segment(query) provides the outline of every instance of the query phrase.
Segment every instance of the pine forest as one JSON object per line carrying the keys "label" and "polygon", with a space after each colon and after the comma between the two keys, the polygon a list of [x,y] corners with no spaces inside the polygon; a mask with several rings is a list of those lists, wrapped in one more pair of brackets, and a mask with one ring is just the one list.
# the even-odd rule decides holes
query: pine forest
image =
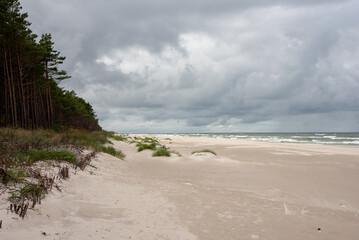
{"label": "pine forest", "polygon": [[28,14],[22,12],[20,4],[18,0],[0,0],[0,72],[0,126],[5,127],[19,127],[28,129],[66,127],[79,128],[90,130],[99,130],[100,128],[94,111],[91,105],[83,99],[77,96],[75,92],[65,90],[59,86],[60,82],[70,78],[65,70],[61,70],[61,65],[65,59],[54,47],[54,43],[51,34],[47,33],[43,34],[39,37],[31,31],[30,27],[31,23],[27,20]]}

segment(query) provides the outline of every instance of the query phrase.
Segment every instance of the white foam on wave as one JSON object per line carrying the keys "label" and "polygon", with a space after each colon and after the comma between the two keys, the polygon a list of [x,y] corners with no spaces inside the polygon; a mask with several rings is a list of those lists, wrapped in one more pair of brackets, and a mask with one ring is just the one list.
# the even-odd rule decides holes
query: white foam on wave
{"label": "white foam on wave", "polygon": [[216,134],[192,133],[194,134],[183,134],[189,136],[199,136],[215,138],[223,138],[235,140],[241,139],[245,140],[266,142],[279,143],[286,143],[309,144],[337,145],[348,145],[359,146],[359,133],[334,133],[330,134],[320,133],[303,133],[303,135],[299,133],[292,134],[282,133],[255,134],[257,133],[242,134],[230,133]]}
{"label": "white foam on wave", "polygon": [[354,140],[356,141],[344,141],[343,144],[348,144],[359,145],[359,140]]}

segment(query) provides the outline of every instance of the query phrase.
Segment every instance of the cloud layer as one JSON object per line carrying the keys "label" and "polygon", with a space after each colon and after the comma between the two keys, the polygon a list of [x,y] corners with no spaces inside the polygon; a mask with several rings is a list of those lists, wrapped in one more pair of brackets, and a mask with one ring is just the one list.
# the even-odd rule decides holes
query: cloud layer
{"label": "cloud layer", "polygon": [[58,50],[68,58],[65,67],[73,78],[62,84],[67,88],[74,90],[93,105],[104,128],[124,132],[203,132],[248,131],[359,131],[359,17],[357,13],[359,6],[357,1],[330,0],[314,1],[259,1],[244,1],[226,0],[209,2],[204,0],[193,2],[155,0],[125,1],[66,0],[61,1],[33,0],[21,2],[25,10],[29,13],[33,31],[37,33],[52,32]]}

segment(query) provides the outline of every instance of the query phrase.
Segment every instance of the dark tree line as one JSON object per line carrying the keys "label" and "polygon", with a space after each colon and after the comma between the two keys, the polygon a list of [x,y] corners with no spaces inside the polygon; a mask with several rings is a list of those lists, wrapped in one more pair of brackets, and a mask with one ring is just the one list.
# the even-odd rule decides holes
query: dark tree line
{"label": "dark tree line", "polygon": [[54,49],[54,45],[50,34],[43,34],[38,42],[37,37],[30,29],[30,24],[27,20],[27,13],[21,13],[21,7],[18,0],[0,0],[0,126],[7,126],[29,128],[52,128],[55,126],[66,126],[96,130],[100,129],[96,116],[90,104],[86,102],[72,91],[70,92],[63,89],[58,86],[59,82],[69,78],[66,71],[58,69],[65,59],[59,52]]}

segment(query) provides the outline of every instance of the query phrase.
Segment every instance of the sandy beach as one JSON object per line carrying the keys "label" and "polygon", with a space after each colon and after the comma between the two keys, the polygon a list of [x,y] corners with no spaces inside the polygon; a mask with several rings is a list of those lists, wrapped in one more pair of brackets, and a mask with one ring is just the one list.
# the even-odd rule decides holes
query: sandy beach
{"label": "sandy beach", "polygon": [[[84,171],[72,172],[69,180],[62,182],[62,191],[53,190],[35,210],[30,210],[23,221],[14,214],[7,212],[8,203],[0,202],[0,218],[3,222],[0,232],[0,240],[27,239],[89,239],[182,240],[281,239],[285,240],[320,239],[359,239],[359,148],[334,146],[259,142],[227,139],[157,135],[150,135],[157,137],[161,143],[182,154],[169,157],[152,157],[150,149],[138,153],[134,144],[113,141],[115,148],[121,149],[126,155],[125,161],[100,152],[92,162],[96,168],[89,167]],[[212,149],[217,155],[209,153],[191,154],[195,150]]]}

